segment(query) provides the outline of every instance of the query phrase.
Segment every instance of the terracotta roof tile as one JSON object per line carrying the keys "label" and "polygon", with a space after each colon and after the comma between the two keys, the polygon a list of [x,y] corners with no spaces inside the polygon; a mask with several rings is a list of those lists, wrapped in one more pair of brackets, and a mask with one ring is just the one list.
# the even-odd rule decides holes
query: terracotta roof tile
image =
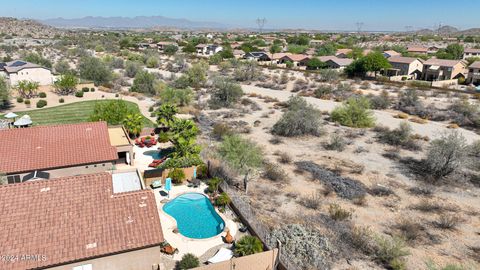
{"label": "terracotta roof tile", "polygon": [[92,123],[86,123],[50,126],[42,126],[27,128],[0,130],[0,171],[7,173],[15,173],[87,164],[116,160],[118,157],[116,149],[110,143],[107,124],[104,122],[96,122]]}
{"label": "terracotta roof tile", "polygon": [[98,256],[104,256],[114,253],[158,245],[164,240],[154,195],[151,191],[145,190],[123,193],[113,194],[112,179],[109,173],[87,175],[47,180],[43,180],[0,186],[0,212],[3,216],[0,220],[0,243],[2,243],[2,254],[16,255],[27,254],[34,254],[45,255],[45,260],[19,260],[14,263],[6,263],[0,260],[0,269],[30,269],[68,263],[74,261],[79,261]]}
{"label": "terracotta roof tile", "polygon": [[473,63],[468,67],[473,68],[479,68],[480,70],[480,61],[477,61]]}

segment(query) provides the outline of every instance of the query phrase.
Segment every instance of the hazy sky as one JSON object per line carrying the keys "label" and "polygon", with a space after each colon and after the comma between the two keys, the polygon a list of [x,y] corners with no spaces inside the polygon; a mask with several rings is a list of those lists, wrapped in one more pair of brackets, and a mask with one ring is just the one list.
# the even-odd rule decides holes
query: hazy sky
{"label": "hazy sky", "polygon": [[463,29],[474,27],[480,27],[480,0],[402,0],[398,1],[388,0],[246,0],[240,1],[226,0],[76,0],[0,0],[0,16],[41,19],[58,17],[73,18],[88,16],[123,16],[127,17],[160,15],[175,18],[183,18],[191,20],[213,21],[236,26],[255,27],[255,19],[259,17],[265,17],[268,21],[265,28],[301,28],[331,30],[347,30],[356,29],[355,22],[363,22],[365,30],[405,30],[405,26],[411,26],[415,28],[432,28],[435,24],[450,25]]}

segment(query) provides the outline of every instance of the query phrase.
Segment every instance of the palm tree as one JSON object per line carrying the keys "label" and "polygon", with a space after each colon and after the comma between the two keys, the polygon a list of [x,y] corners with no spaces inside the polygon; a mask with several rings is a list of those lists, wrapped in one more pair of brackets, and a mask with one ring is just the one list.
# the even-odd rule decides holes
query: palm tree
{"label": "palm tree", "polygon": [[177,109],[174,105],[165,103],[167,104],[162,104],[158,109],[156,113],[157,117],[157,123],[166,127],[170,127],[173,123],[175,120],[175,114],[176,114],[178,110]]}
{"label": "palm tree", "polygon": [[171,141],[176,151],[172,153],[172,157],[176,158],[187,157],[191,157],[200,153],[200,147],[196,143],[196,137],[199,132],[198,128],[193,121],[184,119],[175,119],[170,127]]}
{"label": "palm tree", "polygon": [[250,255],[264,251],[263,250],[263,246],[262,242],[257,238],[258,237],[245,235],[235,244],[235,252],[236,256],[245,256]]}
{"label": "palm tree", "polygon": [[128,114],[123,121],[123,124],[125,128],[131,137],[135,137],[139,135],[141,132],[143,128],[143,116],[138,113],[134,113],[136,114]]}

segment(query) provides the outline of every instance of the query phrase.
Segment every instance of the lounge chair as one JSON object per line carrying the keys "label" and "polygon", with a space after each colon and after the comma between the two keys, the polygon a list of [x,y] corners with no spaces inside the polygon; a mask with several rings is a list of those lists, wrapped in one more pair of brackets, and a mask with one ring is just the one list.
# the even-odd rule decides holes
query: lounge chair
{"label": "lounge chair", "polygon": [[211,263],[217,263],[230,260],[233,256],[233,252],[231,250],[224,248],[220,248],[220,250],[212,257],[206,262]]}
{"label": "lounge chair", "polygon": [[228,244],[232,244],[234,242],[234,238],[233,237],[230,233],[230,231],[227,231],[227,233],[225,237],[224,238],[224,242]]}
{"label": "lounge chair", "polygon": [[167,245],[161,248],[161,252],[162,252],[168,255],[173,255],[179,252],[177,248],[173,248],[170,244],[167,244]]}
{"label": "lounge chair", "polygon": [[156,180],[152,182],[151,185],[152,189],[160,188],[162,185],[160,180]]}

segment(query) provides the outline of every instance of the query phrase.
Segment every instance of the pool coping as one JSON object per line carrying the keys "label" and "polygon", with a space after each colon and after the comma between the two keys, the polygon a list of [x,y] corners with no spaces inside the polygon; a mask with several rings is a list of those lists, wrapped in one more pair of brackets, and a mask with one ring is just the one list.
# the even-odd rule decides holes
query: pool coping
{"label": "pool coping", "polygon": [[[228,228],[227,224],[227,220],[226,216],[222,213],[212,204],[213,207],[215,211],[220,217],[224,223],[225,227],[223,231],[216,235],[208,238],[190,238],[185,236],[179,231],[175,234],[189,241],[209,241],[218,238],[223,233],[227,233],[226,228]],[[187,192],[183,192],[176,194],[175,198],[168,199],[169,201],[165,203],[160,202],[160,206],[161,206],[159,210],[174,223],[175,226],[178,230],[177,220],[172,216],[163,210],[163,208],[166,204],[170,202],[176,198],[182,195],[190,193],[196,193],[200,194],[208,199],[211,204],[210,199],[204,192],[192,191],[185,191]]]}

